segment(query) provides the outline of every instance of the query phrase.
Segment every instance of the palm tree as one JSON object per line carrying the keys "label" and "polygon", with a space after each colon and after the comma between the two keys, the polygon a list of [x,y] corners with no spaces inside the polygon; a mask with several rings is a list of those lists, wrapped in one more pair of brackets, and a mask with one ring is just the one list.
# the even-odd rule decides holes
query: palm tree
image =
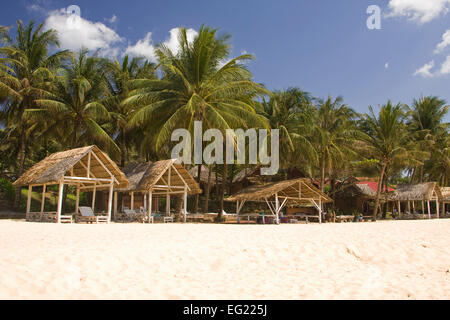
{"label": "palm tree", "polygon": [[[109,63],[108,79],[107,83],[110,95],[104,102],[105,106],[110,110],[111,121],[105,126],[114,138],[117,144],[120,148],[121,160],[121,166],[125,167],[125,161],[129,161],[129,151],[133,136],[138,136],[137,129],[129,126],[130,119],[139,108],[139,106],[132,107],[122,103],[129,95],[131,90],[130,81],[137,79],[156,79],[156,70],[155,65],[146,61],[142,58],[135,57],[131,59],[126,55],[123,59],[121,64],[116,60],[113,62]],[[143,149],[147,145],[140,140]]]}
{"label": "palm tree", "polygon": [[[180,29],[178,40],[179,49],[176,53],[164,45],[160,45],[157,50],[157,54],[163,75],[161,80],[137,80],[133,83],[139,87],[131,93],[131,97],[126,100],[127,104],[144,106],[131,118],[131,124],[145,126],[151,123],[154,129],[148,133],[155,134],[155,145],[158,150],[169,141],[173,130],[177,128],[185,128],[193,132],[194,121],[202,121],[204,130],[211,128],[220,129],[224,135],[226,129],[238,128],[261,127],[267,125],[263,117],[257,114],[254,107],[253,99],[256,95],[267,93],[265,89],[251,80],[252,76],[243,63],[253,57],[249,55],[242,55],[226,62],[230,51],[229,35],[217,36],[217,30],[202,26],[192,43],[188,41],[186,29]],[[218,219],[222,217],[224,190],[226,183],[226,179],[224,178]],[[227,166],[224,165],[223,177],[227,176]]]}
{"label": "palm tree", "polygon": [[259,113],[268,119],[271,128],[280,130],[280,152],[281,158],[280,160],[282,169],[290,166],[300,163],[311,165],[309,164],[316,162],[317,154],[313,146],[310,141],[310,136],[312,133],[312,110],[311,98],[308,93],[296,88],[290,88],[285,91],[277,91],[272,94],[269,101],[262,101]]}
{"label": "palm tree", "polygon": [[[3,104],[3,111],[7,117],[6,126],[8,131],[17,131],[18,159],[17,174],[21,175],[24,169],[28,139],[31,129],[36,128],[35,123],[29,119],[24,115],[26,110],[34,107],[35,100],[41,97],[45,89],[49,87],[54,77],[53,72],[69,54],[68,50],[63,51],[59,51],[49,56],[49,47],[59,45],[57,36],[57,32],[53,30],[43,31],[43,24],[38,25],[35,29],[33,21],[24,27],[19,19],[17,23],[17,34],[14,40],[4,47],[0,48],[0,55],[2,58],[0,61],[0,96],[7,97]],[[16,188],[15,206],[19,206],[20,196],[20,188]]]}
{"label": "palm tree", "polygon": [[[434,96],[429,96],[425,97],[421,97],[419,100],[414,99],[412,106],[407,108],[408,122],[408,127],[413,137],[418,149],[432,149],[431,155],[437,153],[443,149],[436,150],[435,146],[438,139],[448,134],[448,123],[442,123],[448,111],[449,107],[444,100]],[[421,165],[418,181],[422,182],[424,178],[424,165]],[[412,179],[417,176],[415,167],[412,174]],[[425,163],[425,166],[430,167],[433,165]]]}
{"label": "palm tree", "polygon": [[52,86],[52,90],[45,93],[44,97],[35,101],[40,108],[28,110],[27,112],[37,117],[47,117],[50,115],[55,118],[60,128],[64,128],[68,129],[72,139],[66,143],[73,148],[79,146],[82,142],[87,143],[93,141],[104,146],[112,152],[118,152],[119,149],[113,140],[107,133],[101,125],[103,121],[105,122],[110,120],[110,114],[102,102],[106,97],[108,93],[104,72],[105,68],[103,59],[92,56],[88,56],[87,50],[82,49],[77,56],[72,58],[70,64],[66,66],[60,71],[61,75],[55,78]]}
{"label": "palm tree", "polygon": [[357,133],[356,127],[353,119],[357,114],[345,104],[344,105],[342,96],[333,100],[330,95],[325,101],[320,101],[315,113],[313,121],[314,133],[312,138],[319,156],[320,184],[321,191],[324,191],[325,178],[327,167],[330,174],[333,170],[335,163],[342,163],[350,154],[355,154],[352,143],[356,139]]}
{"label": "palm tree", "polygon": [[369,109],[370,113],[365,115],[362,124],[362,129],[365,133],[360,135],[360,139],[365,142],[366,150],[370,157],[377,160],[380,166],[379,180],[373,213],[373,219],[376,220],[379,206],[382,189],[382,184],[387,166],[394,163],[395,159],[407,157],[407,151],[405,147],[409,138],[404,122],[404,116],[401,103],[393,106],[390,100],[387,104],[382,106],[378,115],[375,115],[373,108],[370,105]]}

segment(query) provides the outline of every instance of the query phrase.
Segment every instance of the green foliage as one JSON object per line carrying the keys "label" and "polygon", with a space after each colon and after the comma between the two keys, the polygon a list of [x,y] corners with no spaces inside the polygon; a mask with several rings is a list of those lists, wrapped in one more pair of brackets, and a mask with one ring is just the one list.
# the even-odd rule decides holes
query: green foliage
{"label": "green foliage", "polygon": [[12,201],[14,198],[15,193],[15,189],[10,180],[4,178],[0,178],[0,192],[4,194],[6,198],[7,199]]}

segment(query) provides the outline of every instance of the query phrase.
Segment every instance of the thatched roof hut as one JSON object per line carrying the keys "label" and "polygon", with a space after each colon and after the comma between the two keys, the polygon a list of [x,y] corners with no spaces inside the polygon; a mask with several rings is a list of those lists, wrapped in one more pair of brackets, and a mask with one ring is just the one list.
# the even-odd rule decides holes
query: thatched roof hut
{"label": "thatched roof hut", "polygon": [[[55,222],[72,222],[73,214],[67,215],[62,215],[64,185],[71,185],[76,186],[76,191],[75,216],[78,215],[79,201],[80,190],[87,191],[93,191],[92,205],[90,209],[95,210],[95,198],[97,190],[106,189],[109,191],[107,219],[102,220],[109,223],[111,219],[113,192],[114,187],[128,188],[129,183],[125,175],[113,161],[95,145],[88,146],[52,154],[33,166],[14,182],[14,186],[28,186],[28,195],[26,212],[27,216],[27,220],[33,220]],[[59,186],[57,212],[44,212],[45,202],[45,195],[47,186],[57,184]],[[42,186],[42,196],[40,212],[30,212],[32,188],[35,186]]]}
{"label": "thatched roof hut", "polygon": [[257,201],[266,202],[273,215],[276,216],[277,221],[281,210],[286,206],[298,206],[313,205],[319,210],[319,222],[321,222],[322,216],[322,203],[329,203],[333,200],[330,198],[315,187],[313,185],[308,179],[302,178],[300,179],[296,179],[269,183],[251,186],[241,191],[226,199],[226,201],[233,201],[237,202],[237,212],[238,216],[243,204],[247,201]]}
{"label": "thatched roof hut", "polygon": [[397,188],[390,198],[390,200],[395,201],[423,201],[442,200],[442,195],[441,190],[436,182],[428,182],[426,183],[415,184],[401,185],[397,186]]}
{"label": "thatched roof hut", "polygon": [[110,159],[108,155],[102,152],[96,145],[83,147],[55,153],[50,155],[33,166],[14,182],[14,186],[42,185],[45,184],[57,184],[64,176],[85,177],[87,173],[88,158],[91,151],[96,155],[90,159],[90,173],[92,177],[99,178],[110,178],[109,170],[113,175],[117,182],[118,187],[125,188],[129,185],[127,178],[117,165]]}
{"label": "thatched roof hut", "polygon": [[[210,171],[208,167],[204,165],[201,165],[200,179],[200,183],[204,184],[208,184],[209,172]],[[189,173],[194,179],[198,180],[198,166],[196,165],[189,170]],[[216,174],[215,172],[211,172],[211,178],[210,183],[213,187],[216,183]],[[218,177],[217,181],[221,182],[222,181],[220,177]]]}
{"label": "thatched roof hut", "polygon": [[[131,163],[126,167],[123,170],[130,184],[127,188],[119,188],[116,190],[120,192],[129,191],[146,192],[152,188],[156,188],[160,185],[167,185],[170,180],[170,186],[175,187],[184,187],[183,179],[186,183],[188,188],[188,194],[198,194],[202,192],[201,188],[188,171],[179,163],[174,159],[170,159],[168,160],[164,160],[153,162],[139,163],[137,162]],[[169,176],[169,168],[173,168],[170,173],[170,179]]]}
{"label": "thatched roof hut", "polygon": [[263,200],[277,194],[281,198],[287,198],[288,202],[301,203],[307,202],[311,199],[318,201],[320,200],[324,203],[328,203],[333,202],[332,199],[315,187],[313,185],[308,179],[302,178],[299,179],[289,180],[251,186],[241,191],[226,199],[226,201],[250,200]]}
{"label": "thatched roof hut", "polygon": [[441,187],[442,201],[445,203],[450,203],[450,187]]}
{"label": "thatched roof hut", "polygon": [[[183,200],[184,221],[186,221],[187,209],[187,195],[200,194],[202,191],[199,185],[185,168],[175,159],[157,161],[152,163],[131,163],[123,170],[130,182],[130,186],[126,188],[117,189],[116,192],[129,194],[130,198],[130,209],[134,209],[135,192],[141,198],[137,200],[142,204],[142,209],[146,211],[149,221],[151,221],[152,212],[158,208],[159,198],[162,196],[166,198],[166,214],[170,219],[171,209],[171,196],[182,196]],[[114,213],[117,214],[117,203],[114,204]],[[154,203],[154,197],[157,202]]]}

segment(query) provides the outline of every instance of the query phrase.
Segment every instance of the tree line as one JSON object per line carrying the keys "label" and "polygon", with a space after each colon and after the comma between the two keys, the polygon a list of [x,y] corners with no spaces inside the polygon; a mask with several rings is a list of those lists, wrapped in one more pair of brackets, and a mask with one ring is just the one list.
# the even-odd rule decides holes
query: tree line
{"label": "tree line", "polygon": [[[280,171],[287,173],[294,168],[302,172],[305,176],[318,181],[322,191],[333,193],[334,182],[351,175],[375,176],[380,181],[373,214],[377,215],[381,192],[391,183],[436,181],[442,186],[448,186],[450,168],[448,123],[444,122],[448,109],[445,99],[433,96],[423,96],[414,100],[409,104],[387,102],[375,109],[370,106],[367,113],[361,115],[345,103],[342,97],[317,98],[299,88],[271,91],[262,84],[255,82],[246,62],[254,58],[248,54],[230,58],[230,36],[206,26],[200,27],[194,41],[188,41],[186,29],[179,29],[178,48],[175,52],[163,44],[156,48],[157,64],[140,57],[123,56],[119,59],[101,57],[98,52],[59,50],[58,33],[54,30],[44,30],[43,24],[18,22],[14,38],[7,27],[0,27],[0,110],[1,170],[20,176],[24,170],[51,153],[94,143],[106,151],[123,167],[132,160],[149,161],[168,158],[173,144],[169,141],[173,130],[179,128],[193,129],[194,121],[202,121],[204,130],[215,128],[221,130],[243,128],[280,129]],[[210,171],[223,178],[218,196],[220,216],[227,187],[236,172],[237,165],[211,165]],[[204,210],[208,210],[210,183],[209,177]],[[20,202],[20,190],[16,190],[15,205]],[[325,190],[326,181],[331,181],[331,190]],[[199,207],[197,197],[195,210]]]}

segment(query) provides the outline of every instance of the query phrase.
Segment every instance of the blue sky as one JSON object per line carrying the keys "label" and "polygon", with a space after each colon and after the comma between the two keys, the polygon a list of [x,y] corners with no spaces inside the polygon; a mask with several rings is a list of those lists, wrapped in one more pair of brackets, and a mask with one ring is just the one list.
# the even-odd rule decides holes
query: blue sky
{"label": "blue sky", "polygon": [[[0,25],[14,25],[16,20],[45,22],[49,26],[65,29],[61,24],[62,11],[70,5],[77,5],[81,10],[81,16],[87,33],[61,30],[64,45],[73,49],[86,41],[85,33],[92,37],[87,46],[104,48],[105,55],[121,55],[125,52],[147,52],[151,57],[151,50],[157,43],[170,40],[170,30],[181,26],[197,30],[203,23],[232,35],[233,56],[246,52],[255,55],[256,59],[249,66],[254,75],[255,81],[263,83],[271,90],[297,86],[319,97],[343,95],[346,103],[360,112],[366,112],[369,105],[378,106],[390,99],[394,102],[411,103],[413,98],[422,95],[438,95],[450,102],[450,57],[450,31],[445,38],[449,42],[443,42],[443,35],[450,27],[450,0],[347,0],[343,1],[327,0],[261,0],[229,1],[207,0],[177,1],[133,0],[83,1],[79,0],[65,1],[42,0],[36,1],[21,0],[8,2],[8,9],[0,12]],[[381,30],[369,30],[365,24],[369,15],[365,12],[369,5],[378,5],[382,11]]]}

